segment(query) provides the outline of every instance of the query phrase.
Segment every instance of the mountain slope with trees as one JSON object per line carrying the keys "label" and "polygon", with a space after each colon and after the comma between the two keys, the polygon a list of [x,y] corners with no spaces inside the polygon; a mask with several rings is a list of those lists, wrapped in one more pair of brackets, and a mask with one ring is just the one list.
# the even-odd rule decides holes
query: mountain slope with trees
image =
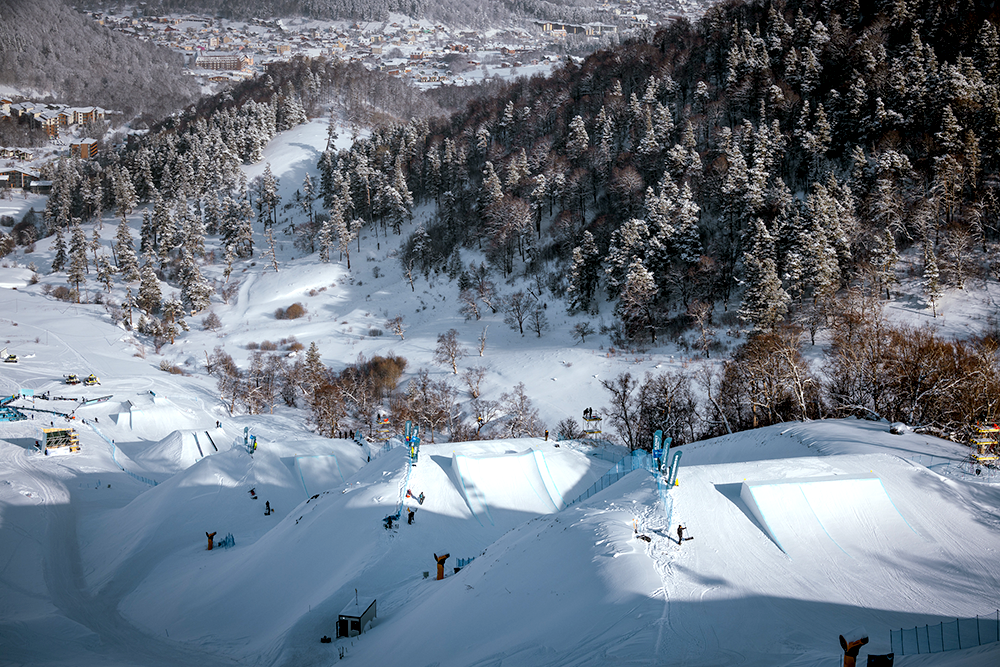
{"label": "mountain slope with trees", "polygon": [[1,2],[0,10],[0,82],[25,91],[32,90],[51,95],[63,103],[100,106],[124,113],[126,120],[142,113],[151,118],[161,117],[195,98],[198,92],[195,83],[183,75],[183,56],[171,49],[132,38],[104,27],[61,0],[40,0],[36,2]]}
{"label": "mountain slope with trees", "polygon": [[[504,312],[509,326],[541,335],[546,326],[538,298],[549,293],[581,317],[580,339],[601,298],[615,304],[615,321],[603,331],[615,347],[638,348],[668,341],[710,356],[726,352],[716,331],[747,340],[719,368],[694,375],[621,376],[604,384],[612,398],[611,419],[630,446],[635,419],[682,441],[793,419],[851,414],[905,421],[956,438],[978,420],[994,419],[1000,402],[997,344],[991,336],[951,342],[929,329],[912,330],[887,323],[881,309],[897,288],[900,255],[913,256],[928,310],[935,314],[943,288],[996,279],[1000,205],[1000,49],[996,11],[990,3],[886,2],[866,14],[852,1],[811,2],[730,2],[712,9],[695,25],[680,20],[672,28],[559,68],[550,78],[521,79],[447,117],[414,105],[409,122],[383,123],[347,150],[326,149],[318,164],[319,176],[296,195],[308,221],[283,229],[301,249],[329,261],[365,232],[383,238],[400,237],[399,260],[408,279],[435,271],[454,281],[462,314],[477,321],[484,309]],[[284,82],[270,81],[268,100],[237,93],[210,116],[195,109],[92,172],[68,162],[61,166],[47,216],[48,231],[70,232],[74,218],[94,215],[93,192],[125,213],[139,201],[154,202],[141,242],[146,262],[176,279],[194,275],[182,249],[206,231],[223,235],[227,263],[254,253],[254,219],[271,231],[277,216],[267,177],[246,185],[236,177],[235,164],[258,160],[260,148],[275,131],[304,119],[302,104],[350,73],[338,64],[325,72],[302,66]],[[802,353],[819,335],[831,341],[823,355],[829,372],[819,377]],[[405,238],[401,229],[421,204],[433,209],[432,219]],[[146,310],[149,332],[167,323]],[[530,286],[500,293],[505,280]],[[486,259],[470,266],[462,253]]]}

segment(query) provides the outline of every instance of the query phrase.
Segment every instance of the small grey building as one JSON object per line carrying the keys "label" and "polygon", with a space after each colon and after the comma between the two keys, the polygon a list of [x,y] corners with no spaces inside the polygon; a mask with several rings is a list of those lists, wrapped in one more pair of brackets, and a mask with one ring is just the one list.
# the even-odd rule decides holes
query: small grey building
{"label": "small grey building", "polygon": [[337,624],[336,637],[353,637],[361,634],[376,616],[376,598],[360,598],[356,596],[356,599],[348,604],[339,615]]}

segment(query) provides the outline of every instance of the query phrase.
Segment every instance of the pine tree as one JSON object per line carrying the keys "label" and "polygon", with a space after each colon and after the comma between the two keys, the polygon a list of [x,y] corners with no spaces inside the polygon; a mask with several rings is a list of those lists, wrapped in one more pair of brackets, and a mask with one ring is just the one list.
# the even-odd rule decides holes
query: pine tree
{"label": "pine tree", "polygon": [[640,331],[649,329],[652,341],[656,345],[656,329],[652,307],[658,292],[653,275],[644,265],[641,259],[634,256],[628,267],[624,283],[620,292],[617,312],[630,337],[635,337]]}
{"label": "pine tree", "polygon": [[188,331],[189,328],[184,319],[184,309],[182,303],[174,296],[163,303],[163,317],[161,327],[161,332],[164,337],[168,338],[172,345],[176,337],[182,331]]}
{"label": "pine tree", "polygon": [[748,324],[754,333],[770,331],[785,315],[789,300],[788,295],[782,287],[777,272],[774,256],[773,240],[762,220],[758,218],[754,221],[747,249],[743,254],[745,294],[738,314],[740,320]]}
{"label": "pine tree", "polygon": [[185,311],[194,314],[203,310],[210,305],[210,300],[213,290],[211,285],[203,277],[192,253],[187,247],[182,247],[181,252],[181,259],[180,274],[181,292],[180,297]]}
{"label": "pine tree", "polygon": [[162,299],[159,281],[153,268],[153,262],[151,257],[147,255],[141,273],[141,280],[136,302],[137,306],[148,314],[152,315],[160,310]]}
{"label": "pine tree", "polygon": [[279,181],[273,174],[270,163],[266,163],[264,172],[260,178],[258,192],[258,204],[261,208],[260,212],[265,226],[267,227],[277,222],[277,210],[280,202],[280,198],[277,193]]}
{"label": "pine tree", "polygon": [[113,172],[113,183],[115,202],[118,215],[124,220],[127,216],[137,204],[137,198],[135,190],[128,171],[120,167]]}
{"label": "pine tree", "polygon": [[301,204],[303,212],[307,217],[310,224],[314,224],[313,204],[317,197],[317,194],[309,173],[306,173],[302,185],[302,199]]}
{"label": "pine tree", "polygon": [[52,273],[62,270],[66,264],[67,258],[66,244],[62,228],[57,226],[55,230],[55,239],[53,246],[55,254],[52,262],[51,269]]}
{"label": "pine tree", "polygon": [[106,255],[102,254],[97,259],[95,263],[98,281],[105,286],[106,290],[109,294],[113,286],[113,277],[116,271],[115,267],[111,264]]}
{"label": "pine tree", "polygon": [[570,283],[567,291],[570,298],[570,311],[587,311],[590,307],[591,301],[598,285],[601,260],[599,250],[591,233],[585,229],[581,245],[573,249],[570,279]]}
{"label": "pine tree", "polygon": [[582,117],[578,115],[572,119],[569,126],[569,130],[566,142],[566,152],[567,156],[571,161],[576,162],[588,150],[590,139],[586,129],[585,123]]}
{"label": "pine tree", "polygon": [[891,299],[890,288],[893,283],[898,282],[895,276],[895,267],[899,257],[896,246],[894,234],[889,228],[884,228],[881,234],[876,235],[871,262],[874,270],[877,287],[880,293],[884,288],[886,300]]}
{"label": "pine tree", "polygon": [[923,253],[924,257],[923,282],[923,286],[932,306],[932,314],[936,318],[936,306],[938,301],[943,293],[940,281],[940,274],[934,250],[930,238],[924,241]]}
{"label": "pine tree", "polygon": [[119,223],[116,233],[116,239],[113,247],[115,256],[117,259],[117,269],[122,275],[124,280],[128,282],[133,282],[139,279],[138,262],[135,251],[133,238],[129,227],[125,221]]}
{"label": "pine tree", "polygon": [[649,229],[645,221],[641,219],[629,219],[612,234],[611,242],[606,257],[606,264],[605,271],[608,277],[609,299],[614,298],[627,279],[628,268],[635,258],[645,258],[647,251],[653,248],[655,243],[651,238]]}
{"label": "pine tree", "polygon": [[674,244],[681,260],[687,264],[692,265],[698,262],[702,255],[702,247],[699,228],[700,207],[696,204],[689,184],[685,183],[677,201],[674,217],[675,225]]}
{"label": "pine tree", "polygon": [[338,249],[344,254],[347,264],[347,269],[350,270],[350,256],[351,242],[358,237],[359,232],[364,223],[360,218],[349,222],[341,218],[339,224],[334,228],[334,232],[337,238]]}
{"label": "pine tree", "polygon": [[305,399],[310,405],[314,405],[317,397],[317,390],[326,383],[327,368],[323,363],[316,342],[312,341],[307,350],[303,364],[300,382],[300,388]]}
{"label": "pine tree", "polygon": [[87,244],[85,234],[78,219],[74,219],[69,250],[69,268],[67,272],[68,281],[75,286],[76,297],[78,304],[80,301],[80,285],[86,282],[86,275],[88,271]]}

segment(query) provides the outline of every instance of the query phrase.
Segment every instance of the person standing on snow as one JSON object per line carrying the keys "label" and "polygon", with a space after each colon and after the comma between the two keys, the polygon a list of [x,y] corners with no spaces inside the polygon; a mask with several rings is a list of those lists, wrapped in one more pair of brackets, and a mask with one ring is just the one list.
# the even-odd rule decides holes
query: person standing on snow
{"label": "person standing on snow", "polygon": [[677,530],[678,538],[678,542],[679,546],[682,543],[683,539],[683,533],[685,529],[685,527],[684,526],[679,524]]}

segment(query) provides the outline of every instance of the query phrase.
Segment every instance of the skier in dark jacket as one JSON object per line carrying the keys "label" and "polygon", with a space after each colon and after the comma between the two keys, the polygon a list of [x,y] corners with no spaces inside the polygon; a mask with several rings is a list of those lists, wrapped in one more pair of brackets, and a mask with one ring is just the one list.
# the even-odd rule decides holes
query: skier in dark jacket
{"label": "skier in dark jacket", "polygon": [[415,511],[416,510],[408,509],[408,518],[407,522],[408,524],[412,524],[414,519]]}
{"label": "skier in dark jacket", "polygon": [[677,529],[678,539],[678,544],[680,545],[683,540],[683,533],[685,529],[685,527],[684,526],[679,524]]}

